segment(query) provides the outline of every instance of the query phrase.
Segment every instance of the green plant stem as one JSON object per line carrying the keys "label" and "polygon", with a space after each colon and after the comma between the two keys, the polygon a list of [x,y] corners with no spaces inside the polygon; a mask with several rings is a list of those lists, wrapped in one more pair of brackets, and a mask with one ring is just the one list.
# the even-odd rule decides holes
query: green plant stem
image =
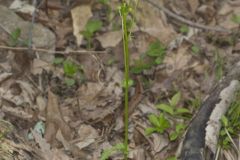
{"label": "green plant stem", "polygon": [[127,4],[124,2],[123,1],[122,8],[123,6],[121,15],[122,17],[122,25],[123,39],[124,63],[125,70],[124,71],[124,76],[126,84],[124,92],[124,128],[124,133],[125,131],[124,138],[124,159],[127,160],[128,152],[128,115],[129,117],[128,108],[128,97],[129,83],[128,85],[129,79],[129,58],[128,41],[128,34],[127,21],[127,17],[128,13],[123,11],[126,11]]}

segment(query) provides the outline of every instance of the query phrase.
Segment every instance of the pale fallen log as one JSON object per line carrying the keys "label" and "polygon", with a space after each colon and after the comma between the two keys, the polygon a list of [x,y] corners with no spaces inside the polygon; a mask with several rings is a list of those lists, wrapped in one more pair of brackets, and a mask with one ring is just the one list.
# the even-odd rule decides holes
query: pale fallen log
{"label": "pale fallen log", "polygon": [[217,148],[218,138],[219,132],[221,127],[220,118],[225,114],[228,109],[230,105],[235,99],[235,95],[240,89],[240,60],[219,83],[215,86],[210,94],[205,99],[202,105],[194,118],[191,123],[185,135],[182,146],[181,151],[181,160],[213,160],[215,156]]}

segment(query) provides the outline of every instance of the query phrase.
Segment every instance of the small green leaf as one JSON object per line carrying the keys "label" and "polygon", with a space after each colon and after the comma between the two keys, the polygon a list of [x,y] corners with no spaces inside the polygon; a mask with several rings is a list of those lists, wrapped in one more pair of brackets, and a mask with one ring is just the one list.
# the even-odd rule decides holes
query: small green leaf
{"label": "small green leaf", "polygon": [[163,133],[164,131],[170,127],[170,125],[169,121],[165,118],[164,114],[161,113],[158,118],[159,120],[159,127],[157,129],[159,133]]}
{"label": "small green leaf", "polygon": [[74,75],[77,71],[78,67],[72,62],[68,60],[65,60],[63,63],[64,67],[64,71],[65,75],[70,76],[68,77],[73,77]]}
{"label": "small green leaf", "polygon": [[221,118],[222,123],[224,127],[227,127],[228,125],[228,121],[227,117],[223,115]]}
{"label": "small green leaf", "polygon": [[184,108],[177,108],[175,112],[176,114],[180,114],[191,113],[189,110],[190,109]]}
{"label": "small green leaf", "polygon": [[186,25],[182,25],[180,29],[180,32],[184,34],[188,33],[189,31],[189,27]]}
{"label": "small green leaf", "polygon": [[149,135],[157,131],[157,129],[155,128],[150,127],[145,129],[145,134],[148,135]]}
{"label": "small green leaf", "polygon": [[56,57],[55,59],[54,57],[53,64],[58,65],[58,64],[62,64],[64,60],[64,58],[58,57]]}
{"label": "small green leaf", "polygon": [[170,141],[172,141],[176,140],[179,134],[179,132],[178,134],[175,130],[174,132],[170,133]]}
{"label": "small green leaf", "polygon": [[166,104],[160,104],[156,106],[157,108],[165,112],[170,114],[171,115],[175,114],[174,113],[174,111],[172,107]]}
{"label": "small green leaf", "polygon": [[99,30],[99,28],[100,30],[102,26],[102,22],[99,20],[91,20],[89,21],[88,21],[85,27],[85,30],[89,32],[89,33],[93,33]]}
{"label": "small green leaf", "polygon": [[114,148],[118,151],[122,151],[126,148],[125,147],[123,143],[119,143],[115,145]]}
{"label": "small green leaf", "polygon": [[83,31],[79,32],[87,39],[91,39],[89,38],[93,37],[93,33],[86,30],[87,31]]}
{"label": "small green leaf", "polygon": [[240,24],[240,15],[236,15],[234,14],[231,19],[234,23],[239,24]]}
{"label": "small green leaf", "polygon": [[153,114],[152,114],[148,116],[148,118],[151,124],[156,127],[160,127],[160,124],[157,116]]}
{"label": "small green leaf", "polygon": [[168,157],[167,160],[176,160],[178,159],[174,156],[170,156],[172,157]]}
{"label": "small green leaf", "polygon": [[71,78],[65,78],[64,82],[68,85],[67,86],[71,87],[72,86],[75,84],[75,80]]}
{"label": "small green leaf", "polygon": [[181,94],[182,93],[178,92],[171,98],[170,103],[170,105],[175,108],[175,106],[179,103],[181,95]]}
{"label": "small green leaf", "polygon": [[136,60],[134,60],[134,64],[130,69],[131,72],[137,74],[141,73],[143,71],[151,68],[151,66],[155,65],[151,63],[146,63],[144,59],[146,58],[144,57],[142,57]]}
{"label": "small green leaf", "polygon": [[10,35],[12,39],[13,40],[18,40],[21,35],[21,29],[20,28],[16,28],[13,32],[12,31]]}
{"label": "small green leaf", "polygon": [[123,152],[125,148],[124,145],[125,144],[120,143],[118,144],[117,144],[111,148],[107,149],[104,150],[101,156],[100,160],[106,160],[112,155],[118,151]]}
{"label": "small green leaf", "polygon": [[159,42],[161,41],[157,41],[155,42],[150,44],[147,51],[146,52],[147,55],[151,57],[161,57],[163,59],[165,55],[166,49],[164,45]]}
{"label": "small green leaf", "polygon": [[186,128],[186,125],[181,123],[180,123],[176,125],[175,131],[178,133],[179,133]]}
{"label": "small green leaf", "polygon": [[191,49],[194,54],[198,54],[200,52],[200,48],[198,46],[194,45],[191,47]]}
{"label": "small green leaf", "polygon": [[157,57],[155,60],[155,62],[157,65],[162,64],[163,60],[163,58],[161,57]]}
{"label": "small green leaf", "polygon": [[21,35],[21,29],[20,28],[16,28],[13,32],[10,33],[9,45],[11,46],[15,46],[18,45],[19,41],[20,43],[19,39]]}

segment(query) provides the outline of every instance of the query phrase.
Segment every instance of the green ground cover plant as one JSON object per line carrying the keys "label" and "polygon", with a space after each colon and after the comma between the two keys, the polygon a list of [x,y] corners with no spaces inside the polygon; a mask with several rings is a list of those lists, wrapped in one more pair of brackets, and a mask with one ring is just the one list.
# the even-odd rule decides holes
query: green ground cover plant
{"label": "green ground cover plant", "polygon": [[145,132],[148,136],[149,135],[153,133],[158,133],[162,134],[167,132],[168,129],[172,130],[171,131],[169,134],[169,139],[170,141],[174,141],[179,137],[181,136],[184,131],[186,127],[187,126],[183,123],[176,122],[178,123],[176,123],[171,120],[174,119],[182,119],[187,118],[189,117],[185,115],[187,114],[191,114],[190,110],[186,108],[180,107],[177,106],[180,101],[181,96],[180,92],[177,92],[169,101],[169,103],[161,103],[156,105],[156,107],[162,112],[158,115],[154,114],[149,115],[148,118],[149,122],[151,123],[152,127],[146,128]]}
{"label": "green ground cover plant", "polygon": [[[130,70],[133,73],[138,74],[145,70],[147,70],[156,65],[158,65],[162,63],[164,59],[166,52],[166,47],[158,40],[150,44],[146,52],[140,55],[139,59],[135,60],[133,65]],[[146,57],[150,60],[147,63],[146,60],[145,61]]]}
{"label": "green ground cover plant", "polygon": [[[84,78],[83,72],[81,66],[78,65],[71,61],[72,60],[61,58],[63,57],[57,57],[53,60],[53,64],[56,65],[63,67],[64,75],[65,76],[64,81],[66,85],[70,87],[76,84],[76,79],[79,79],[83,80]],[[80,77],[77,77],[77,75],[80,75]]]}
{"label": "green ground cover plant", "polygon": [[20,28],[16,28],[15,30],[11,32],[9,38],[8,45],[12,47],[21,46],[27,46],[29,42],[27,41],[29,40],[21,40],[20,38],[21,34],[21,30]]}
{"label": "green ground cover plant", "polygon": [[90,49],[92,45],[92,39],[94,35],[95,32],[99,31],[102,27],[102,22],[99,20],[89,20],[86,25],[85,28],[85,30],[81,32],[81,33],[87,41],[87,48]]}
{"label": "green ground cover plant", "polygon": [[240,90],[236,95],[236,99],[230,106],[230,108],[226,114],[226,115],[221,118],[222,126],[222,128],[220,132],[220,143],[219,141],[220,146],[224,149],[228,149],[232,146],[235,146],[235,148],[239,153],[239,149],[237,149],[236,145],[233,140],[234,138],[238,137],[238,133],[240,132]]}

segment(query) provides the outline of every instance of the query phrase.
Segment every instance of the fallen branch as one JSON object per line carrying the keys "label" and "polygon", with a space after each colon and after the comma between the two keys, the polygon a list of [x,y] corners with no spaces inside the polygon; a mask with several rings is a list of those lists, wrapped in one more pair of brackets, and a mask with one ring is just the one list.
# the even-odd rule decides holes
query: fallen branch
{"label": "fallen branch", "polygon": [[[69,55],[78,54],[85,54],[100,53],[107,53],[107,51],[86,51],[82,50],[72,51],[60,51],[50,50],[39,48],[33,48],[31,49],[32,51],[41,52],[47,54],[62,54],[66,55],[64,54],[68,55],[71,54]],[[10,50],[23,51],[27,51],[30,49],[27,47],[14,47],[4,46],[0,45],[0,49]]]}
{"label": "fallen branch", "polygon": [[240,61],[232,69],[228,75],[220,81],[218,85],[214,87],[212,91],[205,101],[204,101],[196,115],[192,121],[186,133],[183,143],[181,154],[181,160],[204,160],[213,159],[216,155],[218,137],[221,126],[220,119],[227,111],[231,103],[235,100],[234,96],[236,92],[240,91]]}
{"label": "fallen branch", "polygon": [[231,30],[226,29],[219,27],[215,27],[207,26],[202,24],[196,23],[192,21],[186,19],[174,13],[163,6],[158,5],[150,0],[144,0],[148,3],[154,7],[160,10],[161,10],[169,16],[175,19],[176,20],[180,21],[182,23],[189,25],[189,26],[197,28],[206,30],[211,31],[222,32],[231,33]]}

